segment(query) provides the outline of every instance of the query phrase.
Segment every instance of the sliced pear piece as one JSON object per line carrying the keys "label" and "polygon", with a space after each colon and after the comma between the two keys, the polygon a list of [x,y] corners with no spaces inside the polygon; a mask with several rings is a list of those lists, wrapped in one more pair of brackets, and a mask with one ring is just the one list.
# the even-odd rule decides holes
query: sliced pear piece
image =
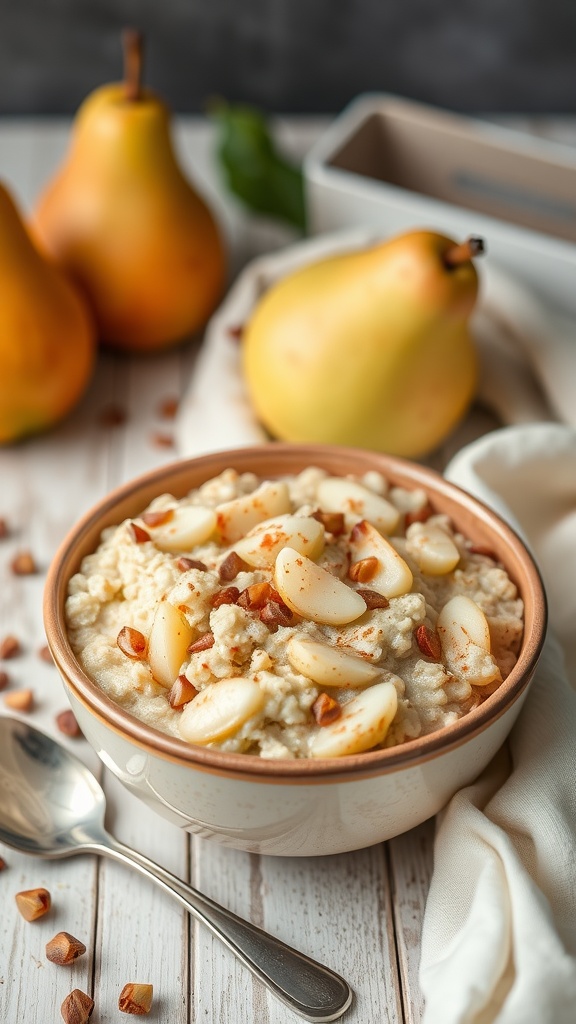
{"label": "sliced pear piece", "polygon": [[442,527],[418,523],[414,523],[407,530],[406,537],[407,549],[423,572],[430,575],[444,575],[452,571],[460,561],[460,553],[455,543]]}
{"label": "sliced pear piece", "polygon": [[184,707],[179,724],[180,735],[188,742],[204,745],[227,738],[235,733],[251,718],[264,708],[265,695],[256,682],[244,677],[233,677],[220,680],[209,685]]}
{"label": "sliced pear piece", "polygon": [[376,557],[380,566],[370,580],[369,587],[389,599],[407,593],[411,590],[413,579],[412,573],[406,562],[398,553],[389,541],[385,539],[373,525],[365,520],[356,524],[352,531],[350,541],[350,550],[353,563],[368,558]]}
{"label": "sliced pear piece", "polygon": [[281,481],[266,481],[250,494],[241,496],[216,507],[217,524],[222,544],[227,545],[235,542],[246,535],[254,527],[265,520],[290,512],[291,504],[288,485]]}
{"label": "sliced pear piece", "polygon": [[392,533],[398,524],[400,517],[400,512],[396,507],[384,498],[358,483],[345,478],[329,477],[320,482],[317,489],[317,497],[322,509],[329,512],[342,512],[352,517],[356,520],[367,520],[380,531],[387,534]]}
{"label": "sliced pear piece", "polygon": [[489,625],[482,609],[471,599],[464,595],[456,595],[447,602],[441,610],[435,626],[441,641],[443,654],[449,669],[472,684],[482,686],[501,679],[501,673],[491,653]]}
{"label": "sliced pear piece", "polygon": [[275,565],[275,586],[286,605],[293,611],[302,616],[316,622],[334,625],[347,623],[356,619],[366,611],[366,603],[356,592],[310,559],[289,547],[284,547],[278,554]]}
{"label": "sliced pear piece", "polygon": [[159,603],[153,621],[148,643],[148,660],[152,674],[157,682],[168,689],[172,686],[179,673],[181,665],[186,659],[187,649],[193,638],[194,631],[179,610],[167,600],[163,599]]}
{"label": "sliced pear piece", "polygon": [[341,716],[332,724],[320,728],[311,741],[310,755],[315,758],[339,757],[363,752],[383,742],[397,710],[397,692],[393,682],[387,680],[367,688],[343,706]]}
{"label": "sliced pear piece", "polygon": [[146,529],[157,548],[165,552],[174,554],[186,551],[191,551],[196,545],[204,543],[213,534],[216,527],[216,513],[213,508],[191,505],[185,505],[169,510],[172,514],[157,526],[147,521]]}
{"label": "sliced pear piece", "polygon": [[322,643],[294,636],[287,645],[287,653],[290,664],[299,672],[322,686],[345,688],[364,686],[374,681],[382,672],[381,668],[358,656]]}
{"label": "sliced pear piece", "polygon": [[324,525],[311,517],[296,516],[288,514],[271,519],[251,530],[249,534],[235,543],[235,551],[245,562],[254,567],[264,567],[273,565],[280,550],[284,547],[288,546],[315,561],[323,552],[325,541]]}

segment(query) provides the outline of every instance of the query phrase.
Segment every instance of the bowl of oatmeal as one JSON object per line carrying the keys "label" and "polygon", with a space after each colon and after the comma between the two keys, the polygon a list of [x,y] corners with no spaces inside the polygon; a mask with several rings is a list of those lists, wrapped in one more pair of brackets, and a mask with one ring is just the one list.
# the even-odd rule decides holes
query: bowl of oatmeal
{"label": "bowl of oatmeal", "polygon": [[547,607],[538,571],[522,541],[498,516],[428,468],[386,455],[333,447],[275,444],[212,454],[163,467],[120,488],[95,507],[67,536],[51,567],[44,598],[47,640],[84,734],[122,783],[168,818],[188,830],[249,851],[285,855],[319,855],[359,848],[395,836],[436,813],[457,789],[473,780],[501,745],[521,709],[543,642]]}

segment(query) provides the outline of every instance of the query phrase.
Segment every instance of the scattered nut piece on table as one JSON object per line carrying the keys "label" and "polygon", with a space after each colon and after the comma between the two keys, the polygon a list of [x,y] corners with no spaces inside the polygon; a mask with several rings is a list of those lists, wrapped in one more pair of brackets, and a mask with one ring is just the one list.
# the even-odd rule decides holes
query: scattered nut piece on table
{"label": "scattered nut piece on table", "polygon": [[86,1024],[91,1016],[94,1008],[94,1001],[90,996],[78,989],[75,989],[68,994],[61,1005],[61,1014],[65,1024]]}
{"label": "scattered nut piece on table", "polygon": [[16,575],[32,575],[38,573],[38,568],[34,558],[29,550],[25,549],[16,553],[10,564],[11,572]]}
{"label": "scattered nut piece on table", "polygon": [[58,965],[67,965],[75,960],[86,952],[86,945],[67,932],[61,931],[54,936],[46,945],[46,956],[49,961]]}
{"label": "scattered nut piece on table", "polygon": [[4,704],[12,710],[19,711],[26,714],[32,710],[34,703],[34,693],[30,688],[23,689],[9,692],[4,696]]}
{"label": "scattered nut piece on table", "polygon": [[64,735],[75,738],[83,735],[79,725],[75,716],[70,708],[59,713],[55,719],[57,727]]}
{"label": "scattered nut piece on table", "polygon": [[151,1011],[153,992],[153,986],[150,984],[127,983],[123,988],[119,998],[118,1004],[120,1011],[128,1014],[137,1015],[143,1015]]}
{"label": "scattered nut piece on table", "polygon": [[38,919],[46,914],[51,909],[51,896],[49,891],[41,886],[30,890],[25,890],[15,894],[15,898],[18,909],[23,918],[30,922]]}
{"label": "scattered nut piece on table", "polygon": [[21,653],[21,647],[20,642],[16,636],[11,634],[4,637],[0,642],[0,659],[8,660],[15,657]]}

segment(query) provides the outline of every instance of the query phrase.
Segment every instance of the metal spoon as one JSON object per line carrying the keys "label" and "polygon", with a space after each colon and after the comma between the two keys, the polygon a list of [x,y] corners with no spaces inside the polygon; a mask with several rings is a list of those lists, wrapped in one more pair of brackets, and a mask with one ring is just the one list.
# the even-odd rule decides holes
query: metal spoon
{"label": "metal spoon", "polygon": [[347,982],[332,971],[222,907],[147,858],[116,840],[104,828],[105,796],[95,777],[81,761],[55,740],[24,722],[7,716],[0,716],[0,842],[27,854],[54,859],[81,853],[104,854],[132,867],[155,882],[209,928],[277,997],[307,1020],[320,1023],[336,1020],[350,1007],[353,995]]}

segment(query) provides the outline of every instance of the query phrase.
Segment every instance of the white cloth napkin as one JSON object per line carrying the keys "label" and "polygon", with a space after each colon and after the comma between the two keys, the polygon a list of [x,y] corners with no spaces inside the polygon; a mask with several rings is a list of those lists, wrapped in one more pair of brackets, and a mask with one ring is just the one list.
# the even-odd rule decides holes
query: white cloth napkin
{"label": "white cloth napkin", "polygon": [[[433,877],[426,909],[422,941],[421,982],[426,999],[425,1024],[574,1024],[576,1020],[576,326],[559,318],[517,282],[486,260],[482,268],[483,289],[473,325],[481,361],[480,399],[507,425],[458,451],[445,475],[494,507],[523,533],[541,567],[549,598],[551,630],[532,688],[507,745],[474,784],[458,793],[438,818]],[[259,295],[277,278],[303,263],[369,242],[374,237],[362,231],[307,241],[256,260],[245,269],[210,324],[188,394],[182,404],[176,428],[180,454],[189,455],[265,441],[265,435],[255,419],[242,384],[238,334]]]}

